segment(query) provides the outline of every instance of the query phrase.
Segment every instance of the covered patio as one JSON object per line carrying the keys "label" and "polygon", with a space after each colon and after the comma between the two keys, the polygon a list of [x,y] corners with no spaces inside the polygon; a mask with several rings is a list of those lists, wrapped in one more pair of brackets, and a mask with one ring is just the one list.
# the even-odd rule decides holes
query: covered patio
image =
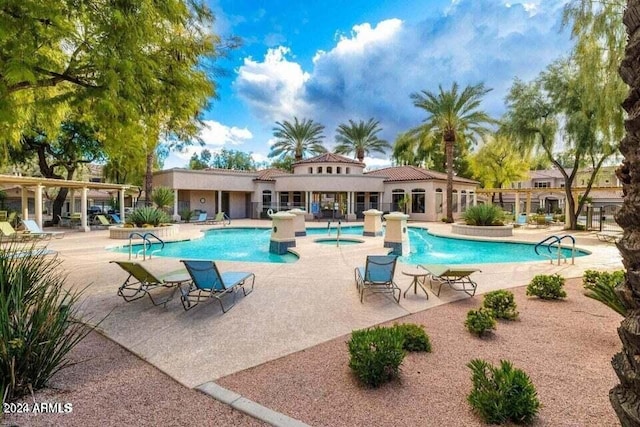
{"label": "covered patio", "polygon": [[[42,229],[44,224],[43,219],[43,193],[45,188],[68,188],[72,191],[79,190],[80,194],[80,230],[85,232],[90,231],[88,220],[88,199],[87,194],[90,189],[118,191],[119,206],[123,207],[125,203],[125,192],[134,186],[128,185],[79,181],[69,181],[38,177],[28,177],[9,175],[0,175],[0,188],[13,185],[21,186],[21,213],[23,219],[29,219],[31,214],[28,201],[29,197],[28,193],[30,188],[34,193],[34,207],[33,218]],[[123,222],[125,218],[124,209],[121,209],[121,218]]]}

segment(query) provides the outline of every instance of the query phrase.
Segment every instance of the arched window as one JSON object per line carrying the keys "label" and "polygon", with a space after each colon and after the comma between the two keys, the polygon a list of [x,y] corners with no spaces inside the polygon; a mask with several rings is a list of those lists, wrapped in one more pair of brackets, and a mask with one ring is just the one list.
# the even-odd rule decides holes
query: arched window
{"label": "arched window", "polygon": [[320,167],[317,167],[317,172],[318,174],[322,174],[323,173],[323,169],[320,165]]}
{"label": "arched window", "polygon": [[452,192],[452,212],[457,212],[458,210],[458,192],[455,188]]}
{"label": "arched window", "polygon": [[401,202],[404,198],[405,193],[403,189],[393,189],[392,192],[392,205],[391,210],[394,211],[404,211],[403,207],[400,206]]}
{"label": "arched window", "polygon": [[435,193],[436,213],[439,214],[443,213],[443,191],[440,187],[435,190]]}
{"label": "arched window", "polygon": [[336,174],[341,174],[341,167],[336,167]]}
{"label": "arched window", "polygon": [[332,174],[332,168],[331,166],[327,166],[326,169],[326,173],[328,174]]}
{"label": "arched window", "polygon": [[467,207],[467,194],[465,190],[461,190],[461,210],[462,212],[466,211]]}
{"label": "arched window", "polygon": [[311,174],[313,174],[313,167],[309,167],[308,169],[308,173]]}
{"label": "arched window", "polygon": [[346,167],[345,174],[350,174],[350,167]]}
{"label": "arched window", "polygon": [[426,211],[425,207],[426,201],[426,193],[424,189],[419,188],[415,189],[412,189],[411,212],[414,213],[425,213]]}

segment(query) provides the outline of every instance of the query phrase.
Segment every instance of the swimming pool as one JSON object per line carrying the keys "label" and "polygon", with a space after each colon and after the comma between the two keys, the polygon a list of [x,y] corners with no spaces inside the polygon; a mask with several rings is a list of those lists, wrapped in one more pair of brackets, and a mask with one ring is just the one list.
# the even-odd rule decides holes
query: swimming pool
{"label": "swimming pool", "polygon": [[[469,240],[447,237],[440,237],[429,234],[426,229],[409,227],[410,254],[399,259],[408,264],[468,264],[501,263],[548,260],[548,258],[535,253],[534,244]],[[208,230],[203,238],[189,241],[167,243],[157,256],[196,259],[211,259],[233,261],[284,263],[294,262],[299,258],[291,253],[280,255],[269,253],[270,228],[227,228]],[[317,240],[313,236],[330,235],[336,237],[336,228],[329,230],[322,228],[306,228],[311,240]],[[362,236],[363,226],[346,226],[341,228],[341,234]],[[587,255],[587,252],[576,250],[575,257]],[[571,258],[571,249],[564,249],[564,256]],[[128,246],[116,248],[119,252],[128,252]],[[141,249],[142,245],[138,244],[133,249],[134,254]],[[151,250],[160,249],[155,244]]]}

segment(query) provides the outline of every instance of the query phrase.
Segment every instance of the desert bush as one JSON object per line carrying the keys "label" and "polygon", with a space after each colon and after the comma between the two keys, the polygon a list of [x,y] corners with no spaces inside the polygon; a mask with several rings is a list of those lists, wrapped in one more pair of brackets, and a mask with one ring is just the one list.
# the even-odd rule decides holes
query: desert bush
{"label": "desert bush", "polygon": [[403,335],[403,344],[402,348],[407,351],[419,352],[431,352],[431,344],[429,338],[424,329],[423,325],[411,324],[398,324],[393,326]]}
{"label": "desert bush", "polygon": [[526,296],[536,296],[542,299],[558,299],[566,297],[566,293],[563,288],[564,287],[565,279],[561,276],[557,274],[551,275],[536,275],[528,285],[526,291]]}
{"label": "desert bush", "polygon": [[132,223],[136,225],[136,227],[143,227],[144,225],[157,226],[163,223],[167,223],[171,221],[168,215],[162,210],[151,207],[144,207],[137,209],[133,212],[127,217],[127,222]]}
{"label": "desert bush", "polygon": [[512,292],[505,290],[497,290],[487,293],[484,297],[483,306],[493,311],[495,318],[513,320],[517,318],[519,314],[517,310],[516,311],[517,306],[514,299],[514,295]]}
{"label": "desert bush", "polygon": [[624,271],[620,270],[611,273],[592,270],[588,270],[584,272],[583,281],[583,285],[586,290],[585,296],[601,302],[623,316],[626,316],[627,310],[624,306],[621,299],[615,291],[615,287],[624,281]]}
{"label": "desert bush", "polygon": [[470,332],[479,336],[480,337],[492,329],[495,329],[496,321],[492,310],[484,307],[477,310],[470,310],[467,314],[467,318],[464,324]]}
{"label": "desert bush", "polygon": [[189,223],[194,216],[195,215],[194,211],[193,211],[189,209],[185,209],[181,211],[180,212],[181,219],[188,223]]}
{"label": "desert bush", "polygon": [[472,407],[487,424],[501,424],[507,422],[511,422],[519,424],[527,424],[532,422],[538,411],[540,405],[535,388],[527,374],[519,369],[514,369],[510,361],[502,360],[498,368],[481,359],[474,359],[467,365],[472,371],[473,388],[467,399]]}
{"label": "desert bush", "polygon": [[400,330],[396,328],[375,327],[373,328],[354,331],[348,345],[350,356],[349,366],[358,378],[368,386],[377,387],[395,377],[399,374],[400,366],[404,358],[405,354],[402,348],[404,341],[404,336]]}
{"label": "desert bush", "polygon": [[171,188],[165,187],[156,187],[153,191],[151,195],[151,199],[158,209],[163,210],[168,207],[172,205],[174,201],[174,192]]}
{"label": "desert bush", "polygon": [[490,204],[482,204],[475,206],[471,206],[464,212],[463,217],[467,225],[485,226],[498,225],[502,225],[502,221],[504,220],[504,211],[498,206]]}
{"label": "desert bush", "polygon": [[0,385],[4,399],[11,400],[28,393],[33,389],[42,388],[53,375],[69,363],[66,356],[73,347],[86,336],[89,330],[74,320],[81,291],[66,291],[65,286],[65,277],[59,269],[60,262],[56,256],[50,255],[42,248],[11,243],[0,248]]}

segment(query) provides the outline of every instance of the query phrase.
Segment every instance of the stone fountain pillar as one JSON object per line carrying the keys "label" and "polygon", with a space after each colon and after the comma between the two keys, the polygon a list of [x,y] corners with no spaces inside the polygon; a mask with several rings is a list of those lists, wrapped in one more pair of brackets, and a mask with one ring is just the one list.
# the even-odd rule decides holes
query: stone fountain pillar
{"label": "stone fountain pillar", "polygon": [[384,240],[384,247],[392,248],[392,253],[401,256],[409,254],[410,250],[409,237],[407,225],[407,220],[410,216],[399,212],[392,212],[384,216],[387,222]]}
{"label": "stone fountain pillar", "polygon": [[363,212],[365,218],[364,223],[364,227],[363,236],[379,236],[383,235],[382,218],[383,212],[375,209],[370,209]]}
{"label": "stone fountain pillar", "polygon": [[294,227],[294,232],[295,236],[306,236],[306,228],[305,219],[306,211],[296,208],[295,208],[288,211],[288,213],[296,215],[293,221]]}
{"label": "stone fountain pillar", "polygon": [[272,232],[271,234],[269,252],[281,255],[287,252],[288,248],[296,246],[294,226],[294,220],[297,215],[286,212],[278,212],[271,215],[272,225]]}

